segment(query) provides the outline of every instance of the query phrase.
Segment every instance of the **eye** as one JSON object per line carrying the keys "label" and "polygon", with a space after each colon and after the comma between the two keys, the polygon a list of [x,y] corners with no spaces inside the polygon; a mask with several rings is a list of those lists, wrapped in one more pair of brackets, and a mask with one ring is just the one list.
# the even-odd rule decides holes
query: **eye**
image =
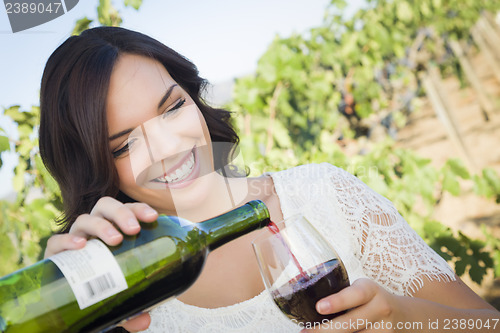
{"label": "eye", "polygon": [[174,106],[169,109],[165,110],[162,116],[162,118],[165,118],[167,116],[173,115],[174,114],[185,104],[186,100],[185,98],[180,98]]}
{"label": "eye", "polygon": [[137,139],[130,139],[132,140],[128,140],[128,141],[123,147],[112,152],[112,154],[114,158],[118,158],[122,156],[124,154],[128,152],[130,148],[136,140]]}

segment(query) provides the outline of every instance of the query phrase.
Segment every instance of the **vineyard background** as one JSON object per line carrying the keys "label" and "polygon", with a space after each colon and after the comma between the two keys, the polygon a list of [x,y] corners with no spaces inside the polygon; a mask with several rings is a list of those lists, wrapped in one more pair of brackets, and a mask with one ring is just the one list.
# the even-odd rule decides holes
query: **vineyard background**
{"label": "vineyard background", "polygon": [[[254,174],[287,168],[300,164],[326,161],[348,170],[393,202],[408,222],[430,246],[448,261],[468,284],[491,303],[500,309],[500,207],[500,149],[500,78],[470,33],[487,12],[493,19],[500,8],[500,2],[483,0],[401,0],[397,1],[371,0],[352,17],[343,17],[346,1],[332,0],[323,22],[303,35],[277,37],[260,59],[256,72],[235,81],[233,97],[226,107],[235,113],[235,124],[241,134],[241,151]],[[62,210],[60,191],[40,161],[36,134],[39,111],[38,105],[24,111],[13,105],[3,112],[17,123],[19,139],[11,139],[0,128],[0,151],[14,151],[20,156],[13,182],[17,195],[15,202],[0,201],[0,251],[2,255],[1,276],[41,259],[46,241],[57,228],[54,222]],[[122,25],[121,17],[110,0],[99,0],[96,18],[83,18],[75,24],[75,35],[92,25]],[[480,82],[481,89],[464,68],[463,57],[457,50],[457,46],[463,50]],[[499,43],[489,43],[494,62],[500,63]],[[500,37],[500,24],[492,23],[488,35]],[[125,0],[124,4],[139,9],[142,1]],[[33,200],[33,189],[43,194]]]}
{"label": "vineyard background", "polygon": [[[479,49],[471,50],[470,57],[471,63],[477,74],[486,92],[496,104],[496,111],[491,114],[488,123],[484,119],[474,90],[471,86],[462,88],[459,80],[455,77],[446,78],[443,83],[464,142],[470,152],[471,158],[479,168],[490,167],[500,173],[500,109],[498,103],[500,99],[500,80],[496,78],[484,56]],[[470,236],[482,237],[481,226],[487,226],[494,237],[500,238],[500,205],[493,201],[474,195],[472,188],[466,186],[462,194],[458,196],[446,194],[436,208],[434,215],[435,219]],[[460,152],[454,146],[449,138],[443,125],[437,117],[429,100],[425,97],[419,101],[421,108],[419,112],[411,116],[409,123],[399,132],[396,145],[402,147],[414,150],[418,155],[432,159],[434,165],[439,166],[444,165],[447,159],[460,156]],[[495,279],[491,273],[481,287],[466,278],[469,285],[498,309],[500,309],[500,279]]]}

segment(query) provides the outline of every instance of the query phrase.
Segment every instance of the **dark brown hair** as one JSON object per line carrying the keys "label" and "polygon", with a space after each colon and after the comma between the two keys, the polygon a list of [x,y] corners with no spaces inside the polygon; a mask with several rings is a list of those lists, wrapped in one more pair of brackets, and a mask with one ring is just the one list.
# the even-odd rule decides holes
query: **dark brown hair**
{"label": "dark brown hair", "polygon": [[60,186],[64,207],[64,215],[57,221],[62,227],[61,232],[68,231],[75,219],[81,214],[89,213],[100,197],[112,196],[124,202],[134,201],[119,191],[119,181],[112,156],[108,146],[108,133],[106,113],[106,102],[111,73],[119,55],[125,53],[146,56],[160,62],[172,77],[190,96],[198,106],[205,119],[213,142],[228,142],[223,151],[214,152],[214,163],[217,170],[229,163],[239,139],[230,122],[230,112],[208,106],[201,96],[207,84],[206,80],[200,77],[194,64],[173,50],[154,39],[141,33],[115,27],[99,27],[84,31],[81,35],[70,37],[54,51],[48,60],[42,77],[40,97],[41,116],[39,133],[40,151],[43,162]]}

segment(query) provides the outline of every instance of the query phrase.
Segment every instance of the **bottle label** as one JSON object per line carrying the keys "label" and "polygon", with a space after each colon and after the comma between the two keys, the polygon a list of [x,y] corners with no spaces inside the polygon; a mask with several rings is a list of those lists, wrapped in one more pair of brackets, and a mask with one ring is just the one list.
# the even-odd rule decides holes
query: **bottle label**
{"label": "bottle label", "polygon": [[67,280],[73,292],[81,310],[118,293],[124,290],[128,287],[125,277],[112,253],[102,241],[95,239],[89,240],[84,248],[79,250],[70,250],[62,252],[48,258],[53,261],[63,274]]}

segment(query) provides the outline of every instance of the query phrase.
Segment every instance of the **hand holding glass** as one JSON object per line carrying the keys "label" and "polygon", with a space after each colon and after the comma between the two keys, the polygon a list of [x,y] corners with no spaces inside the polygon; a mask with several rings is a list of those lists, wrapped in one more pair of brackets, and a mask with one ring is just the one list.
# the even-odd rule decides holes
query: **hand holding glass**
{"label": "hand holding glass", "polygon": [[317,301],[341,290],[350,285],[347,273],[342,262],[335,251],[303,215],[294,215],[283,221],[264,230],[253,242],[254,249],[265,285],[277,305],[284,314],[292,320],[304,323],[322,322],[325,318],[330,320],[346,312],[341,312],[328,315],[320,315],[315,308]]}

